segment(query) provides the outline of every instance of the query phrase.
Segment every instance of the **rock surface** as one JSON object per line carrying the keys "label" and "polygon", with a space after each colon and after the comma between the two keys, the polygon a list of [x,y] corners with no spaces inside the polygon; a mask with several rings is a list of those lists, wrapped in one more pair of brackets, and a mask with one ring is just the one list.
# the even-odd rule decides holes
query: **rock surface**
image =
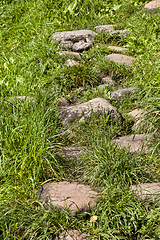
{"label": "rock surface", "polygon": [[143,150],[146,152],[148,151],[147,144],[146,144],[149,137],[148,135],[143,134],[139,134],[133,135],[133,134],[131,135],[123,136],[116,139],[112,140],[112,143],[117,143],[119,148],[124,147],[129,147],[131,152],[135,152]]}
{"label": "rock surface", "polygon": [[80,52],[88,49],[92,46],[94,41],[93,40],[93,36],[98,34],[90,30],[76,30],[78,31],[73,31],[57,32],[53,34],[51,40],[55,43],[53,44],[61,45],[62,49],[63,48],[69,49],[76,52]]}
{"label": "rock surface", "polygon": [[70,67],[77,65],[79,65],[79,62],[76,61],[72,59],[69,59],[63,64]]}
{"label": "rock surface", "polygon": [[77,52],[65,51],[58,51],[57,53],[60,55],[65,56],[71,58],[73,58],[77,60],[81,60],[81,54]]}
{"label": "rock surface", "polygon": [[35,105],[36,101],[35,98],[26,96],[14,96],[16,97],[11,97],[6,100],[9,102],[13,102],[18,101],[22,104],[26,103],[24,102],[28,103],[32,103],[30,104]]}
{"label": "rock surface", "polygon": [[127,53],[128,49],[123,47],[115,46],[108,46],[108,49],[112,51],[116,51],[125,53],[126,51]]}
{"label": "rock surface", "polygon": [[102,79],[102,83],[109,85],[107,86],[112,86],[116,85],[116,82],[109,77],[105,77],[103,78]]}
{"label": "rock surface", "polygon": [[155,10],[160,7],[160,0],[156,0],[152,1],[146,4],[144,8],[146,10],[150,10],[151,11]]}
{"label": "rock surface", "polygon": [[124,99],[127,95],[127,97],[133,95],[134,95],[134,94],[137,90],[137,88],[135,87],[129,87],[131,88],[126,88],[117,90],[109,93],[109,96],[111,100],[113,100]]}
{"label": "rock surface", "polygon": [[114,27],[118,25],[113,25],[109,24],[111,25],[100,25],[95,27],[95,30],[98,32],[102,32],[102,31],[111,33],[112,32],[114,31]]}
{"label": "rock surface", "polygon": [[67,231],[62,233],[58,236],[57,236],[55,240],[84,240],[91,239],[89,240],[93,239],[89,236],[89,234],[79,232],[78,230],[69,230]]}
{"label": "rock surface", "polygon": [[134,184],[131,188],[140,199],[145,200],[150,199],[154,202],[156,202],[160,200],[160,183],[142,183],[144,184],[135,185]]}
{"label": "rock surface", "polygon": [[119,64],[123,64],[127,66],[127,65],[131,65],[132,63],[135,59],[134,57],[129,56],[121,54],[110,54],[105,57],[106,58],[107,58],[112,61],[114,61],[114,62]]}
{"label": "rock surface", "polygon": [[82,153],[83,149],[82,147],[59,147],[61,148],[57,149],[56,154],[61,157],[66,157],[64,158],[70,159],[75,157],[79,157],[77,156]]}
{"label": "rock surface", "polygon": [[47,183],[40,187],[37,192],[38,198],[42,203],[42,204],[46,204],[46,206],[50,207],[50,203],[51,204],[59,208],[67,207],[70,208],[73,213],[89,211],[89,209],[95,206],[97,202],[97,198],[96,197],[98,193],[99,192],[91,190],[89,186],[81,184],[75,183],[77,182],[72,182],[72,183],[64,181],[65,182],[57,182]]}
{"label": "rock surface", "polygon": [[134,117],[135,121],[134,126],[133,124],[132,130],[140,130],[143,126],[143,121],[140,119],[143,118],[144,114],[145,114],[143,109],[136,109],[128,113],[130,115],[133,117]]}
{"label": "rock surface", "polygon": [[61,120],[63,125],[66,125],[73,121],[77,119],[82,121],[83,120],[87,120],[92,114],[93,113],[97,115],[98,116],[102,114],[109,115],[107,114],[111,114],[111,118],[114,120],[120,120],[122,119],[120,114],[116,108],[109,103],[106,99],[100,98],[96,98],[87,102],[74,106],[69,107],[65,109],[61,112],[60,119]]}

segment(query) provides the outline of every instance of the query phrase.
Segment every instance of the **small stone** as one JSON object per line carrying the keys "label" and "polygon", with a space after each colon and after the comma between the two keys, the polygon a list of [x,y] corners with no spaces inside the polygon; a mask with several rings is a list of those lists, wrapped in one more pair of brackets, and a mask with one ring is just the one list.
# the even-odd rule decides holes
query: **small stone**
{"label": "small stone", "polygon": [[56,152],[57,155],[61,157],[66,157],[64,158],[71,159],[77,157],[83,152],[83,148],[81,147],[60,147]]}
{"label": "small stone", "polygon": [[102,79],[102,83],[107,84],[109,86],[115,86],[116,84],[116,82],[109,77],[105,77],[103,78]]}
{"label": "small stone", "polygon": [[153,1],[152,1],[146,4],[144,8],[144,9],[149,11],[153,11],[160,7],[160,0],[155,0]]}
{"label": "small stone", "polygon": [[58,99],[58,106],[63,106],[61,107],[65,106],[69,106],[69,103],[66,98],[62,97]]}
{"label": "small stone", "polygon": [[106,58],[107,58],[112,61],[119,64],[123,64],[127,66],[127,65],[131,65],[132,63],[135,59],[135,58],[130,56],[119,54],[110,54],[105,57]]}
{"label": "small stone", "polygon": [[77,52],[65,51],[58,51],[58,54],[64,56],[71,57],[77,60],[81,60],[81,55],[83,55]]}
{"label": "small stone", "polygon": [[111,92],[108,94],[110,99],[113,100],[124,99],[125,97],[129,97],[134,95],[137,91],[137,88],[135,87],[129,87],[131,88],[127,88],[121,89]]}
{"label": "small stone", "polygon": [[26,96],[14,96],[16,97],[11,97],[6,100],[9,102],[13,102],[17,101],[21,103],[23,105],[26,101],[28,103],[32,103],[32,105],[35,105],[36,101],[35,98]]}
{"label": "small stone", "polygon": [[160,200],[160,183],[140,183],[142,184],[134,185],[131,187],[131,190],[134,191],[137,196],[138,197],[143,200],[151,199],[154,202],[156,202]]}
{"label": "small stone", "polygon": [[88,234],[79,232],[78,230],[69,230],[65,232],[63,232],[58,236],[57,236],[55,240],[90,240],[88,239],[92,240],[94,238],[90,238],[92,237]]}
{"label": "small stone", "polygon": [[110,33],[113,34],[111,35],[118,34],[119,37],[124,36],[129,34],[131,32],[124,30],[116,30]]}
{"label": "small stone", "polygon": [[135,134],[137,135],[132,134],[132,135],[123,136],[116,139],[112,140],[112,143],[117,143],[119,148],[125,147],[129,147],[131,152],[135,152],[140,151],[143,149],[145,152],[145,154],[148,150],[147,145],[146,145],[148,141],[149,135],[141,134]]}
{"label": "small stone", "polygon": [[125,53],[126,51],[127,53],[128,49],[123,47],[115,46],[108,46],[108,49],[112,51],[116,51]]}
{"label": "small stone", "polygon": [[143,109],[136,109],[128,113],[130,115],[133,117],[134,117],[135,121],[134,126],[133,124],[132,130],[140,130],[143,126],[143,121],[139,118],[143,118],[143,117],[145,113]]}
{"label": "small stone", "polygon": [[95,207],[95,206],[97,202],[97,196],[98,192],[96,191],[91,190],[91,189],[88,185],[80,184],[76,183],[78,182],[69,182],[63,181],[65,182],[57,182],[47,183],[43,185],[38,189],[37,194],[39,200],[44,204],[50,208],[50,203],[58,208],[62,208],[65,207],[70,208],[73,213],[82,212],[80,213],[85,212],[90,210],[90,208]]}
{"label": "small stone", "polygon": [[108,25],[100,25],[95,27],[95,30],[98,32],[103,32],[101,31],[108,32],[109,32],[109,33],[114,31],[114,27],[118,26],[114,24],[115,25],[110,25],[112,24]]}
{"label": "small stone", "polygon": [[77,65],[78,65],[80,64],[76,61],[72,59],[69,59],[63,64],[70,67]]}

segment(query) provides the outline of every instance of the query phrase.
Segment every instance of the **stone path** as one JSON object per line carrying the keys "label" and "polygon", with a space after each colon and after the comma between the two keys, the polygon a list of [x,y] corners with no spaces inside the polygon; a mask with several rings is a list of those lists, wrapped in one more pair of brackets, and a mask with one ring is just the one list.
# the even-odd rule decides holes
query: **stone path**
{"label": "stone path", "polygon": [[[75,214],[80,211],[80,212],[89,211],[96,206],[98,192],[92,190],[89,186],[77,183],[77,182],[65,182],[53,182],[45,184],[38,189],[37,194],[39,200],[50,209],[51,204],[59,208],[68,207]],[[95,32],[88,30],[82,30],[61,32],[53,33],[52,38],[53,44],[59,45],[63,50],[57,52],[58,54],[68,58],[64,65],[71,67],[75,65],[80,64],[82,52],[94,46],[94,36],[103,31],[104,32],[112,35],[117,33],[120,36],[128,34],[127,30],[115,30],[116,25],[101,25],[95,27]],[[75,121],[87,121],[90,116],[91,118],[93,112],[97,118],[104,113],[107,117],[110,113],[111,118],[122,123],[122,116],[114,106],[112,106],[110,102],[103,98],[96,98],[84,103],[78,103],[70,107],[70,104],[64,97],[59,99],[60,122],[66,127]],[[137,152],[143,150],[146,154],[148,150],[147,143],[149,136],[145,134],[132,134],[127,136],[123,136],[116,139],[112,140],[113,144],[118,144],[118,147],[129,147],[130,152]],[[134,185],[131,189],[136,195],[142,199],[147,199],[151,197],[153,199],[159,200],[160,184],[156,183],[146,184]],[[112,100],[122,100],[127,97],[127,98],[135,94],[138,90],[136,86],[125,88],[110,92],[108,97]],[[135,57],[117,53],[113,53],[106,56],[105,58],[118,64],[122,64],[125,66],[130,66],[136,59]],[[76,230],[70,229],[69,231],[63,232],[55,238],[58,240],[70,240],[74,239],[81,240],[90,238],[89,234],[81,233]],[[82,148],[72,147],[62,147],[55,153],[60,157],[64,157],[70,160],[71,159],[78,156],[83,150]],[[110,86],[114,86],[118,84],[110,76],[102,77],[102,83],[97,88],[102,90]],[[133,131],[139,122],[139,118],[143,116],[144,111],[135,109],[129,113],[135,120]],[[126,54],[128,50],[127,48],[118,46],[107,46],[108,50],[115,52],[121,52]],[[154,9],[160,6],[160,1],[153,1],[147,4],[146,4],[144,9]]]}

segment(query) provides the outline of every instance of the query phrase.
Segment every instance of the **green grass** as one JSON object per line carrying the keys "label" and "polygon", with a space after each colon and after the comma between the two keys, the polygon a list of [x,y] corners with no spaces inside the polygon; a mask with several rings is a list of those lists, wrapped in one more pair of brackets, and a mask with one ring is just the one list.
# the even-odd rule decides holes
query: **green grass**
{"label": "green grass", "polygon": [[[96,0],[55,1],[49,0],[1,0],[0,5],[0,127],[0,239],[54,239],[59,232],[69,229],[76,229],[89,234],[94,238],[103,239],[160,239],[160,206],[151,202],[147,204],[136,198],[129,187],[138,182],[155,182],[160,181],[159,161],[160,111],[160,75],[159,71],[160,57],[157,53],[160,51],[160,15],[160,11],[148,13],[143,10],[144,5],[150,1],[138,0],[108,0],[104,1]],[[99,191],[99,197],[97,205],[91,212],[73,216],[69,209],[58,210],[54,206],[51,212],[37,200],[36,192],[41,185],[48,181],[73,180],[88,184]],[[103,32],[94,37],[94,46],[84,53],[79,66],[69,67],[63,66],[67,58],[58,54],[59,47],[53,45],[51,41],[51,35],[56,32],[61,31],[85,29],[95,30],[95,26],[103,24],[117,24],[116,29],[125,29],[131,32],[121,38],[116,35],[112,36]],[[77,125],[69,126],[72,132],[68,133],[59,120],[58,97],[66,97],[71,103],[75,104],[75,97],[81,103],[97,97],[105,98],[118,108],[124,119],[123,124],[119,123],[116,124],[102,116],[98,119],[93,116],[86,122],[82,122]],[[143,118],[144,125],[141,132],[153,133],[152,150],[147,153],[130,153],[128,148],[121,149],[111,144],[111,139],[136,132],[131,130],[135,120],[126,114],[136,108],[142,108],[147,112]],[[106,48],[110,45],[123,46],[128,47],[128,55],[136,57],[136,61],[130,66],[121,66],[111,62],[104,58],[110,51]],[[56,150],[61,146],[71,146],[83,146],[85,151],[81,158],[72,161],[56,156]],[[130,86],[137,86],[138,91],[132,98],[126,98],[122,101],[111,101],[108,97],[108,92]],[[100,77],[109,75],[116,81],[117,85],[103,89],[96,89],[100,82]],[[22,104],[16,100],[10,101],[10,97],[27,96],[35,98],[35,104],[29,103]],[[97,221],[92,224],[89,220],[92,215],[98,216]]]}

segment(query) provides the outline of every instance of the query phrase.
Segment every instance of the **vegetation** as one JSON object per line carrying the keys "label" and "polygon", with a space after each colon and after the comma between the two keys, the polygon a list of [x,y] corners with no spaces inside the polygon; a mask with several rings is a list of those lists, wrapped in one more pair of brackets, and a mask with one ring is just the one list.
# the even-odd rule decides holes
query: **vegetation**
{"label": "vegetation", "polygon": [[[49,0],[1,0],[0,5],[0,120],[0,239],[54,239],[55,235],[65,229],[76,229],[90,234],[92,238],[111,239],[160,239],[160,206],[154,204],[146,205],[143,201],[136,199],[130,189],[131,185],[140,182],[156,182],[160,180],[159,166],[160,106],[160,56],[157,54],[160,50],[160,10],[153,12],[144,12],[143,7],[150,0],[61,0],[57,1]],[[96,97],[105,97],[109,91],[117,90],[119,86],[102,89],[96,88],[100,81],[100,76],[108,74],[123,87],[137,86],[138,91],[134,97],[127,98],[123,101],[111,101],[123,116],[124,124],[114,124],[103,117],[99,119],[93,118],[84,123],[82,122],[75,126],[73,124],[71,134],[66,131],[59,120],[58,97],[66,97],[72,104],[76,89],[80,88],[76,96],[81,103]],[[50,211],[39,202],[36,195],[37,188],[46,182],[64,180],[76,180],[89,184],[100,191],[98,204],[91,213],[75,216],[67,209]],[[95,37],[95,44],[89,51],[85,52],[80,65],[72,68],[64,67],[66,57],[56,54],[59,48],[50,41],[52,34],[59,31],[86,29],[94,30],[95,26],[104,24],[117,24],[116,29],[126,29],[132,33],[119,38],[102,32]],[[134,121],[125,114],[136,108],[143,108],[146,112],[144,119],[143,133],[153,133],[152,149],[147,153],[130,153],[128,148],[120,149],[111,144],[112,138],[130,133]],[[104,57],[110,53],[106,46],[110,45],[125,46],[129,49],[129,55],[138,57],[131,68],[108,62]],[[56,149],[60,146],[83,146],[86,150],[81,158],[70,162],[57,156]],[[23,104],[17,99],[10,101],[10,97],[28,96],[36,99],[35,105],[27,102]],[[88,218],[93,215],[99,216],[95,223],[91,223]]]}

